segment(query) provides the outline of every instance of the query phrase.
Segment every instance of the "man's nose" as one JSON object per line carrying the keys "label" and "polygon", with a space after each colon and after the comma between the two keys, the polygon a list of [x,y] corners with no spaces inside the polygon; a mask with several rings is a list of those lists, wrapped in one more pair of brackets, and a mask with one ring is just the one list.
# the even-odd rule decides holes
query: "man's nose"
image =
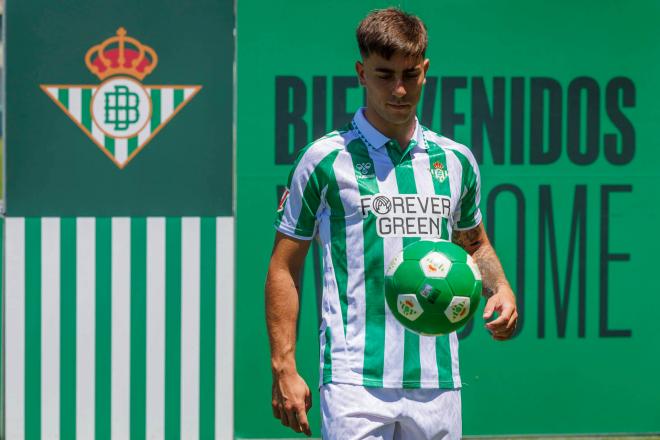
{"label": "man's nose", "polygon": [[403,81],[402,79],[398,79],[396,82],[392,93],[394,97],[400,98],[404,96],[405,96],[406,92]]}

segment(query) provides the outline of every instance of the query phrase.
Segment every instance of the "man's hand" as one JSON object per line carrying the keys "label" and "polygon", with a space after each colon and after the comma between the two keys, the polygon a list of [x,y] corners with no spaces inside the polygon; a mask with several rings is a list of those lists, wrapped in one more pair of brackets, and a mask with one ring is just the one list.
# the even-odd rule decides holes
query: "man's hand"
{"label": "man's hand", "polygon": [[273,377],[272,396],[272,403],[273,415],[277,418],[281,420],[282,425],[288,426],[296,432],[304,432],[307,436],[311,436],[311,431],[307,417],[307,413],[312,405],[310,389],[300,375],[296,373],[282,373]]}
{"label": "man's hand", "polygon": [[486,320],[491,319],[496,311],[498,315],[496,319],[486,323],[486,327],[491,333],[494,340],[505,340],[510,338],[515,331],[518,316],[515,297],[508,284],[500,286],[497,292],[492,295],[488,300],[485,307],[483,317]]}

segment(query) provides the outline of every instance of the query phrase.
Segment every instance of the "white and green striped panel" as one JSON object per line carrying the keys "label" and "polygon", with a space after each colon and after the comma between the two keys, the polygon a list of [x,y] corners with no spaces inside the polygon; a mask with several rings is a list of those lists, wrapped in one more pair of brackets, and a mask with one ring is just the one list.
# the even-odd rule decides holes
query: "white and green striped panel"
{"label": "white and green striped panel", "polygon": [[189,102],[199,89],[198,86],[144,87],[151,99],[152,109],[151,119],[137,135],[127,139],[116,139],[105,135],[94,121],[91,112],[91,103],[93,95],[97,88],[92,86],[55,86],[45,85],[41,87],[80,127],[84,129],[98,147],[105,151],[121,168],[134,157],[173,116],[178,111]]}
{"label": "white and green striped panel", "polygon": [[5,436],[6,440],[39,439],[233,439],[233,354],[234,268],[233,254],[234,218],[191,217],[109,218],[6,218],[4,228],[4,344]]}

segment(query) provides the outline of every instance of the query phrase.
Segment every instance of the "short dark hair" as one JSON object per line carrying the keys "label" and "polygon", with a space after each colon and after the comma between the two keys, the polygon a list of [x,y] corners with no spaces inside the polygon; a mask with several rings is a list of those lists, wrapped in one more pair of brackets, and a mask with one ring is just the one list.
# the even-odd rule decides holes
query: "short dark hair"
{"label": "short dark hair", "polygon": [[405,12],[397,8],[392,7],[385,9],[373,10],[359,24],[356,33],[359,48],[363,59],[375,53],[389,60],[394,53],[399,52],[405,56],[416,58],[425,56],[428,41],[427,30],[425,25],[419,17]]}

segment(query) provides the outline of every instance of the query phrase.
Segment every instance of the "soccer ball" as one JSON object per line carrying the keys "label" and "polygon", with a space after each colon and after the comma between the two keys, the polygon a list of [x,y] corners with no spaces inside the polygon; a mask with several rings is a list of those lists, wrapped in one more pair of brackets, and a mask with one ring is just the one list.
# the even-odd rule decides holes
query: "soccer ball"
{"label": "soccer ball", "polygon": [[393,258],[385,273],[385,297],[389,308],[398,321],[407,328],[422,335],[441,335],[450,333],[465,325],[478,308],[482,292],[481,274],[471,256],[458,246],[448,241],[435,241],[421,240],[407,246]]}

